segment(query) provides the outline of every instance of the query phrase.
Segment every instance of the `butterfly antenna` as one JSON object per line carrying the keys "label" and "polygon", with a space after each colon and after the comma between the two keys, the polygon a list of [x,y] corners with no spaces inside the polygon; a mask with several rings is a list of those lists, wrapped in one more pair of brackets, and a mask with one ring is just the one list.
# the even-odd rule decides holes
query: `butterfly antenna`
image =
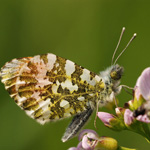
{"label": "butterfly antenna", "polygon": [[135,32],[132,37],[126,46],[118,56],[115,61],[114,64],[114,66],[120,57],[124,52],[130,44],[135,38],[137,35]]}
{"label": "butterfly antenna", "polygon": [[120,37],[114,52],[112,58],[111,66],[113,63],[113,61],[116,53],[121,41],[123,35],[125,30],[125,27],[123,27],[121,32]]}

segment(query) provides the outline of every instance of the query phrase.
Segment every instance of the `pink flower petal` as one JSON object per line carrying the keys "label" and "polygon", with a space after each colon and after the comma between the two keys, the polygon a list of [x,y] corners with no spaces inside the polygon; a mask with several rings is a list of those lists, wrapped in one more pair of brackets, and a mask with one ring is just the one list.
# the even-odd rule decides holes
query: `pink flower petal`
{"label": "pink flower petal", "polygon": [[129,125],[133,122],[134,118],[133,116],[133,112],[128,109],[126,109],[124,115],[124,120],[125,124]]}
{"label": "pink flower petal", "polygon": [[84,135],[82,141],[82,147],[86,150],[93,150],[92,145],[90,145],[90,141],[88,139],[87,135]]}
{"label": "pink flower petal", "polygon": [[139,76],[137,80],[136,85],[135,87],[139,87],[139,83],[141,76]]}
{"label": "pink flower petal", "polygon": [[83,130],[79,133],[78,140],[80,141],[83,137],[85,134],[91,133],[95,135],[97,138],[98,136],[98,134],[93,130],[89,129],[85,129]]}
{"label": "pink flower petal", "polygon": [[99,138],[98,134],[97,134],[90,132],[88,134],[87,132],[87,137],[94,140],[98,140]]}
{"label": "pink flower petal", "polygon": [[82,141],[78,144],[77,149],[78,150],[84,150],[82,146]]}
{"label": "pink flower petal", "polygon": [[140,97],[140,95],[142,95],[140,90],[139,87],[140,86],[135,86],[134,90],[135,90],[134,94],[135,92],[135,97],[136,97],[138,101]]}
{"label": "pink flower petal", "polygon": [[124,112],[125,108],[120,107],[116,107],[115,110],[116,114],[119,115],[121,114],[121,116]]}
{"label": "pink flower petal", "polygon": [[78,150],[76,147],[72,147],[67,150]]}
{"label": "pink flower petal", "polygon": [[137,82],[138,85],[139,83],[139,89],[141,93],[141,94],[144,98],[146,100],[150,100],[150,67],[148,68],[146,68],[142,73],[140,77]]}
{"label": "pink flower petal", "polygon": [[72,147],[67,150],[84,150],[82,146],[82,140],[78,145],[77,147]]}
{"label": "pink flower petal", "polygon": [[146,114],[144,115],[139,115],[136,119],[139,121],[147,123],[150,123],[150,119],[148,118]]}
{"label": "pink flower petal", "polygon": [[109,125],[110,118],[111,119],[115,117],[111,114],[104,112],[98,112],[98,114],[97,114],[100,119],[105,125]]}

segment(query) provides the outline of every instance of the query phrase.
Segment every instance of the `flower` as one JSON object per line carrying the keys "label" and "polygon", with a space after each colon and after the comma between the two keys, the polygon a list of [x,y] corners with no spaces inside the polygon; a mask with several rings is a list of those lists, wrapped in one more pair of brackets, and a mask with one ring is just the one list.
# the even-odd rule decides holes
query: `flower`
{"label": "flower", "polygon": [[114,139],[109,137],[99,137],[97,133],[93,130],[87,129],[83,130],[82,130],[79,135],[79,138],[78,139],[82,141],[78,144],[77,149],[76,147],[72,147],[68,149],[71,150],[97,150],[95,149],[99,150],[97,149],[113,150],[117,150],[118,146],[118,142]]}
{"label": "flower", "polygon": [[82,145],[83,149],[88,150],[94,150],[95,145],[98,139],[99,139],[99,135],[93,130],[87,129],[84,130],[83,129],[81,133],[80,131],[79,138],[80,141],[82,138]]}
{"label": "flower", "polygon": [[150,112],[150,67],[149,67],[145,69],[140,76],[137,81],[135,88],[135,100],[137,97],[137,100],[141,100],[143,96],[144,100],[141,101],[141,105],[134,110],[134,118],[135,116],[137,120],[142,122],[149,123],[150,123],[150,114],[149,116]]}
{"label": "flower", "polygon": [[96,145],[95,145],[99,138],[99,136],[94,130],[86,129],[84,131],[83,129],[80,133],[78,138],[80,142],[79,143],[77,147],[72,147],[67,150],[94,150],[94,149]]}
{"label": "flower", "polygon": [[116,117],[112,116],[114,115],[104,112],[98,112],[97,115],[100,119],[105,125],[106,126],[110,126],[110,120]]}
{"label": "flower", "polygon": [[136,117],[137,120],[142,122],[149,123],[150,123],[150,101],[145,102],[142,106],[141,106],[133,112],[133,116]]}
{"label": "flower", "polygon": [[148,68],[147,68],[143,71],[141,75],[138,79],[136,85],[136,86],[138,89],[136,91],[136,96],[139,97],[140,93],[142,95],[145,100],[150,100],[150,67]]}
{"label": "flower", "polygon": [[116,114],[118,117],[122,117],[125,111],[125,108],[120,107],[116,107],[115,110]]}
{"label": "flower", "polygon": [[144,115],[139,115],[136,119],[139,121],[147,123],[150,123],[150,119],[148,118],[146,114]]}
{"label": "flower", "polygon": [[137,80],[134,90],[134,99],[129,101],[128,103],[125,103],[124,108],[130,108],[126,110],[124,117],[125,123],[127,123],[127,125],[131,124],[134,119],[138,120],[138,121],[146,123],[150,123],[150,67],[145,69]]}
{"label": "flower", "polygon": [[116,111],[116,115],[110,114],[111,113],[102,112],[98,112],[98,114],[97,114],[100,119],[104,124],[105,126],[110,128],[116,131],[120,131],[124,129],[125,127],[124,122],[122,122],[123,118],[122,115],[123,117],[124,112],[124,108],[119,107],[115,109]]}
{"label": "flower", "polygon": [[127,109],[126,108],[124,115],[124,121],[126,125],[130,125],[132,123],[134,119],[133,112],[131,110]]}

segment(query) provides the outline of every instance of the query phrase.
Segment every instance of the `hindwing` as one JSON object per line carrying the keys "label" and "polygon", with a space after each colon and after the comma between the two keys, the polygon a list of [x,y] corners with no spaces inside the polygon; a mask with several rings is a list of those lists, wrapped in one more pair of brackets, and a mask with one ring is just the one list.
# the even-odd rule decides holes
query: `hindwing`
{"label": "hindwing", "polygon": [[39,55],[32,57],[27,57],[18,59],[14,59],[11,61],[6,63],[2,69],[0,73],[1,79],[10,95],[21,108],[24,109],[29,116],[35,119],[42,124],[49,121],[65,118],[84,111],[91,105],[95,105],[97,97],[96,88],[98,83],[102,82],[100,77],[86,69],[80,66],[69,60],[60,57],[50,53],[43,55]]}

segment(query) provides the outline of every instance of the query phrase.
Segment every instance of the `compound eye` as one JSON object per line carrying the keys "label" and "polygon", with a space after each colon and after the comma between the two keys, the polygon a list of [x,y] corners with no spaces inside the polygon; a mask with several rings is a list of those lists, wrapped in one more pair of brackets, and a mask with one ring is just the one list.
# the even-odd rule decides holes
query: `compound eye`
{"label": "compound eye", "polygon": [[123,72],[123,68],[120,67],[120,68],[115,69],[111,71],[110,75],[112,79],[117,80],[121,79]]}
{"label": "compound eye", "polygon": [[116,71],[111,71],[110,75],[112,79],[117,80],[119,80],[121,77],[121,75],[118,75],[120,74]]}
{"label": "compound eye", "polygon": [[121,79],[123,72],[123,67],[118,66],[120,65],[115,65],[112,69],[110,73],[110,77],[114,80],[118,80]]}

